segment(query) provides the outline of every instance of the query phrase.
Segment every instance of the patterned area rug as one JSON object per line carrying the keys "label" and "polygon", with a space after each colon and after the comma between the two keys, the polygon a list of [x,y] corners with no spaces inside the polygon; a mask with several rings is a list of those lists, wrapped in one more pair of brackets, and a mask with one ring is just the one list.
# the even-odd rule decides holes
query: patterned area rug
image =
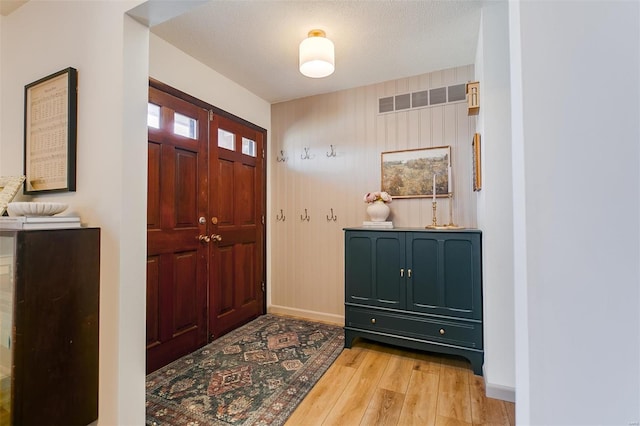
{"label": "patterned area rug", "polygon": [[184,425],[194,426],[217,425],[282,425],[313,386],[338,356],[344,347],[344,333],[341,327],[277,316],[268,314],[260,317],[198,350],[148,375],[146,382],[146,425]]}

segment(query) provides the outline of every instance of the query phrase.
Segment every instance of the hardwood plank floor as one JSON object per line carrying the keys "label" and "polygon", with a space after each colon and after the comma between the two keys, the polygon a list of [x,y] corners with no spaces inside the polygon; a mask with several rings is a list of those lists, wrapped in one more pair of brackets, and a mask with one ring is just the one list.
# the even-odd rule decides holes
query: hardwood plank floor
{"label": "hardwood plank floor", "polygon": [[515,404],[485,397],[483,377],[474,375],[469,363],[464,358],[409,350],[357,339],[351,349],[345,349],[334,363],[309,393],[289,419],[285,426],[340,425],[344,426],[359,425],[365,426],[372,425],[399,426],[411,425],[430,426],[486,425],[497,426],[515,426]]}

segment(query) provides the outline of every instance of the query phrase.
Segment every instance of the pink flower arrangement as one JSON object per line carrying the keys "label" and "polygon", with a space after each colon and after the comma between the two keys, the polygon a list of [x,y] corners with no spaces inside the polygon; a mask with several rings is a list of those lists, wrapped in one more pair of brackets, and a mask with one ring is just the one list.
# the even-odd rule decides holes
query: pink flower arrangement
{"label": "pink flower arrangement", "polygon": [[364,195],[364,202],[370,204],[377,201],[382,201],[385,203],[390,203],[392,202],[392,198],[387,192],[381,191],[377,191],[373,192],[370,192]]}

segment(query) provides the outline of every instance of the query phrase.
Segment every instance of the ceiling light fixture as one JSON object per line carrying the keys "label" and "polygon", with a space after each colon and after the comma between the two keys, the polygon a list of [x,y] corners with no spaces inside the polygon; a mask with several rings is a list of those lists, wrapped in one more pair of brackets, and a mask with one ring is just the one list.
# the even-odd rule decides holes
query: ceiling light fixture
{"label": "ceiling light fixture", "polygon": [[332,41],[326,38],[326,33],[322,30],[315,29],[308,32],[308,38],[301,42],[299,48],[299,68],[301,73],[307,77],[316,78],[321,78],[331,75],[335,69],[334,45]]}

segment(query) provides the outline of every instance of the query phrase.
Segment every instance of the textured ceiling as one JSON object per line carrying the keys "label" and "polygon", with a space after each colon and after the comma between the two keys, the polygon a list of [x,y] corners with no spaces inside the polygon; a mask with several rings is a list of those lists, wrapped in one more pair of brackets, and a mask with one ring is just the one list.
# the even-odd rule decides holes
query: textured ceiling
{"label": "textured ceiling", "polygon": [[[273,1],[226,1],[212,0],[175,18],[152,27],[152,32],[267,101],[272,103],[397,79],[474,62],[479,26],[482,1],[465,0],[461,1],[430,0],[410,1]],[[322,29],[335,44],[336,70],[331,76],[321,79],[312,79],[302,76],[298,70],[298,45],[307,35],[308,31],[315,28]]]}

